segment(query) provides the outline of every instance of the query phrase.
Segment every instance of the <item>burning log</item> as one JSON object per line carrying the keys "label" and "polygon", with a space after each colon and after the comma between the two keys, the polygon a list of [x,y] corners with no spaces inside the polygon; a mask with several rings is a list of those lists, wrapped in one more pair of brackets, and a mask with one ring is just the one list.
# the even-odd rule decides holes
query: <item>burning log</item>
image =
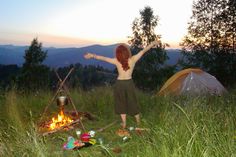
{"label": "burning log", "polygon": [[[63,108],[60,108],[60,111],[58,115],[54,117],[48,122],[46,122],[44,123],[39,126],[39,129],[43,132],[46,130],[47,130],[47,132],[43,133],[43,136],[56,132],[60,130],[64,129],[68,128],[67,129],[71,127],[73,128],[72,126],[77,123],[80,123],[81,125],[81,121],[82,117],[78,116],[75,117],[77,118],[71,118],[68,116],[64,114],[64,112]],[[48,131],[49,129],[51,131]],[[43,129],[44,131],[42,131]]]}
{"label": "burning log", "polygon": [[45,132],[41,135],[45,136],[59,131],[66,128],[70,128],[69,127],[74,125],[75,124],[79,123],[81,119],[78,119],[72,122],[67,124],[60,127],[47,132]]}
{"label": "burning log", "polygon": [[56,128],[61,127],[69,123],[73,122],[73,120],[65,115],[64,114],[63,109],[62,111],[61,109],[60,114],[58,114],[57,118],[52,117],[54,118],[52,118],[52,123],[50,125],[50,129],[53,130]]}
{"label": "burning log", "polygon": [[74,128],[73,126],[78,123],[81,124],[81,119],[86,120],[82,117],[84,117],[89,120],[97,120],[97,118],[93,115],[87,112],[78,112],[78,116],[74,111],[66,111],[60,110],[59,114],[51,119],[50,121],[41,123],[39,126],[39,131],[44,133],[41,134],[44,136],[45,136],[59,131],[64,129],[68,131],[69,130]]}

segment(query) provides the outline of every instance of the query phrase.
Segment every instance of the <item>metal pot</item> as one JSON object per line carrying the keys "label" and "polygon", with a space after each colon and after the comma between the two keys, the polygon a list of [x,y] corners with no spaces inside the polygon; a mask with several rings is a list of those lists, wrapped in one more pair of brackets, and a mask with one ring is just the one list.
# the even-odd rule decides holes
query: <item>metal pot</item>
{"label": "metal pot", "polygon": [[68,103],[68,98],[65,96],[59,96],[57,99],[57,105],[61,107],[67,105]]}

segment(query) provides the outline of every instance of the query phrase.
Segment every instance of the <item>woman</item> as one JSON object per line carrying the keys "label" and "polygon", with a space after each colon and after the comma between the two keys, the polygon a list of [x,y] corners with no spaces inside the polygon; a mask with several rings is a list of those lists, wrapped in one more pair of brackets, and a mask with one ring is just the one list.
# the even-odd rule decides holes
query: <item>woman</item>
{"label": "woman", "polygon": [[158,44],[158,41],[154,41],[149,45],[145,48],[135,55],[132,56],[129,47],[125,44],[119,44],[116,48],[116,57],[114,58],[110,58],[98,55],[91,53],[86,53],[84,57],[87,59],[91,59],[92,58],[110,63],[115,65],[118,71],[118,75],[117,80],[114,86],[114,92],[115,108],[115,112],[120,115],[122,122],[122,128],[125,129],[126,127],[126,116],[127,114],[135,117],[137,125],[138,127],[140,124],[140,117],[139,113],[140,113],[138,104],[137,103],[137,99],[135,93],[135,87],[132,79],[132,75],[135,64],[149,49]]}

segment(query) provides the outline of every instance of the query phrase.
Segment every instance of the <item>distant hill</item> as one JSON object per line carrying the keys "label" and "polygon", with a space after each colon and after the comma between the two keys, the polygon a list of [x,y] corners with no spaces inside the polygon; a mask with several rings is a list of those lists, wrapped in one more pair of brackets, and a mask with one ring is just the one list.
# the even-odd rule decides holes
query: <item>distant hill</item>
{"label": "distant hill", "polygon": [[0,64],[6,65],[11,64],[15,64],[20,65],[22,64],[24,60],[23,55],[24,57],[24,52],[26,48],[25,46],[21,46],[5,45],[0,45]]}
{"label": "distant hill", "polygon": [[[79,48],[53,48],[51,47],[42,49],[47,50],[48,57],[46,59],[44,63],[45,64],[51,67],[62,67],[67,66],[71,64],[80,63],[84,65],[90,65],[88,64],[96,65],[100,65],[106,68],[113,69],[114,67],[113,65],[103,62],[95,60],[87,60],[83,58],[83,55],[87,52],[91,52],[109,57],[114,57],[114,53],[116,45],[117,44],[105,46],[99,45],[93,45],[85,47]],[[24,61],[24,58],[23,58],[25,51],[28,47],[26,46],[3,45],[2,45],[0,45],[0,64],[7,65],[12,64],[16,64],[21,67]],[[177,63],[178,59],[181,58],[180,50],[176,49],[170,49],[166,51],[169,58],[169,59],[166,64],[172,65]]]}
{"label": "distant hill", "polygon": [[179,49],[168,49],[167,52],[167,54],[169,58],[166,63],[166,64],[171,65],[175,65],[178,61],[179,60],[182,58],[181,50]]}

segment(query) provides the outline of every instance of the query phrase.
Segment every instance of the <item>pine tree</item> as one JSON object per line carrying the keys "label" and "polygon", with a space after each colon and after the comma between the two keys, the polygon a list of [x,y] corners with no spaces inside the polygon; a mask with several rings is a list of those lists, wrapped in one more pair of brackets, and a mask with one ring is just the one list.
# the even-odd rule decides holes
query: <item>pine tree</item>
{"label": "pine tree", "polygon": [[132,31],[133,31],[133,35],[134,36],[130,37],[129,43],[131,47],[132,54],[136,54],[146,46],[155,40],[159,40],[160,44],[156,47],[149,50],[151,52],[147,52],[137,63],[133,73],[134,79],[135,82],[138,87],[144,89],[153,90],[155,89],[167,79],[173,72],[174,67],[163,67],[164,62],[168,59],[165,49],[166,44],[161,43],[161,36],[155,33],[155,29],[158,24],[159,19],[158,16],[154,16],[152,8],[148,6],[147,6],[142,10],[140,12],[140,18],[136,18],[133,22]]}
{"label": "pine tree", "polygon": [[49,84],[49,68],[41,63],[46,59],[47,55],[47,51],[43,51],[42,48],[42,43],[39,43],[37,38],[35,38],[31,43],[31,44],[28,49],[25,50],[25,55],[24,57],[25,61],[23,65],[21,74],[19,77],[19,85],[18,83],[19,88],[27,90],[33,91],[41,89],[47,88]]}

